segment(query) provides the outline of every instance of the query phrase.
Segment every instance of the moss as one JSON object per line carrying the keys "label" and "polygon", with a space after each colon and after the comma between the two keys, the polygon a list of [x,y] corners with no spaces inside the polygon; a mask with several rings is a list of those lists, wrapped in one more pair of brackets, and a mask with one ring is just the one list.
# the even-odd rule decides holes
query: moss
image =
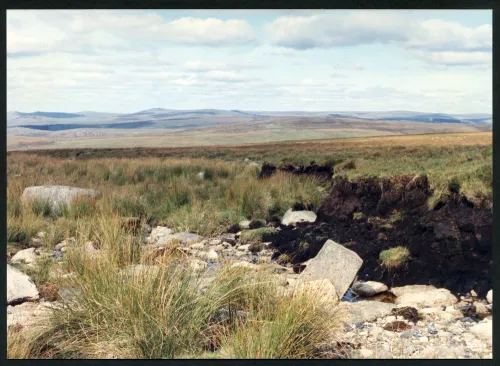
{"label": "moss", "polygon": [[367,217],[366,216],[364,213],[360,212],[356,212],[354,213],[353,214],[353,219],[358,221],[363,220]]}
{"label": "moss", "polygon": [[380,260],[385,267],[390,268],[400,268],[408,262],[410,258],[410,253],[407,248],[402,246],[397,247],[382,251],[379,255]]}

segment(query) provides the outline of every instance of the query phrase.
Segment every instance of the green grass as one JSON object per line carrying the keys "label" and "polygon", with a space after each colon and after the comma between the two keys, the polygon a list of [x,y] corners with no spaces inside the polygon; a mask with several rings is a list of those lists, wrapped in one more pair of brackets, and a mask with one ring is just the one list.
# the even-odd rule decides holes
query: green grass
{"label": "green grass", "polygon": [[[101,238],[102,255],[94,258],[87,257],[77,246],[68,250],[66,259],[68,268],[75,275],[59,281],[58,286],[75,289],[75,299],[63,299],[64,306],[53,310],[48,324],[35,336],[25,341],[25,352],[20,352],[18,344],[10,337],[9,355],[22,353],[25,357],[36,358],[161,358],[198,357],[204,354],[207,343],[217,343],[222,353],[242,357],[241,336],[262,337],[262,343],[269,355],[301,356],[316,354],[317,341],[323,341],[328,329],[328,335],[340,323],[334,313],[330,315],[329,322],[319,321],[325,317],[326,306],[313,299],[303,297],[283,299],[277,290],[275,282],[264,274],[250,272],[240,268],[224,267],[203,294],[199,292],[200,275],[193,273],[183,259],[170,255],[156,264],[157,271],[146,271],[126,275],[116,269],[135,263],[131,256],[119,259],[115,254],[116,250],[111,243],[114,239],[114,229],[102,227]],[[242,322],[236,317],[226,323],[214,323],[214,316],[220,308],[244,311],[248,320]],[[255,347],[249,344],[243,355],[252,358],[264,356],[260,347]],[[45,282],[44,272],[39,269],[37,281]],[[283,348],[288,342],[293,342],[293,347]],[[283,315],[277,315],[276,311],[288,311]],[[259,331],[254,328],[256,320],[259,324]],[[266,331],[270,326],[272,339]]]}
{"label": "green grass", "polygon": [[405,247],[400,246],[382,251],[379,256],[381,262],[383,266],[390,269],[395,268],[399,268],[405,265],[410,259],[410,251]]}
{"label": "green grass", "polygon": [[266,234],[271,234],[273,233],[277,230],[273,228],[263,227],[264,228],[260,228],[251,230],[245,230],[241,232],[241,234],[240,239],[242,243],[253,243],[261,241],[263,236]]}

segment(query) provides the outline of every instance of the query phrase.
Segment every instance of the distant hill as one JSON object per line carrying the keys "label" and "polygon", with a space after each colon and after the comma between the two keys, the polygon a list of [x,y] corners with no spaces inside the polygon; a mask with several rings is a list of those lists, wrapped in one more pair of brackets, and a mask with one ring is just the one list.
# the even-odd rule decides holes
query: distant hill
{"label": "distant hill", "polygon": [[270,129],[275,122],[279,124],[291,119],[303,121],[308,129],[311,123],[333,123],[333,119],[366,121],[366,128],[372,128],[377,121],[392,121],[396,123],[400,121],[439,124],[477,125],[484,129],[491,128],[492,114],[461,114],[430,113],[406,111],[368,112],[344,111],[251,111],[211,109],[181,110],[158,108],[153,108],[132,113],[111,113],[89,112],[68,113],[60,112],[45,112],[39,111],[30,113],[18,112],[8,112],[7,117],[7,127],[19,129],[9,131],[10,135],[19,133],[24,135],[26,130],[53,131],[76,130],[86,128],[94,129],[161,130],[189,130],[222,126],[228,127],[245,125],[247,129],[253,124],[260,122],[268,122]]}
{"label": "distant hill", "polygon": [[57,118],[71,118],[84,117],[84,115],[80,114],[71,113],[55,112],[42,112],[39,111],[30,113],[14,112],[20,117],[38,117]]}

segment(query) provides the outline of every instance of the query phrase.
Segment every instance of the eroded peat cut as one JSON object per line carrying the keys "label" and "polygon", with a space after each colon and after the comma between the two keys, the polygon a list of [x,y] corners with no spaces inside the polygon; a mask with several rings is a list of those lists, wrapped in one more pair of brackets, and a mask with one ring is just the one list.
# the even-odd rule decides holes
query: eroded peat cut
{"label": "eroded peat cut", "polygon": [[284,253],[289,256],[297,272],[304,268],[301,264],[317,254],[327,239],[331,239],[356,252],[364,260],[358,275],[359,280],[379,281],[392,286],[401,286],[411,284],[429,284],[439,287],[444,287],[455,293],[466,293],[473,289],[483,298],[491,287],[492,233],[492,209],[473,202],[458,193],[451,193],[431,202],[433,193],[425,176],[404,175],[390,178],[357,178],[350,180],[343,177],[335,177],[330,191],[317,213],[318,219],[313,223],[298,223],[295,228],[282,226],[280,231],[266,235],[263,240],[272,242],[276,249],[275,258]]}

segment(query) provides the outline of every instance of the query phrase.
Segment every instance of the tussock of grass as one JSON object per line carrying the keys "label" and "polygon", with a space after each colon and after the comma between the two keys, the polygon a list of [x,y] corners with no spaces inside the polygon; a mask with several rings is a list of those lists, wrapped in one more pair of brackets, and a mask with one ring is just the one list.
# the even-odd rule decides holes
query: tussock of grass
{"label": "tussock of grass", "polygon": [[265,227],[261,228],[242,231],[240,239],[242,243],[254,243],[262,240],[262,237],[266,234],[270,234],[276,231],[276,229],[272,228]]}
{"label": "tussock of grass", "polygon": [[321,347],[328,344],[332,341],[335,334],[341,326],[339,309],[333,310],[332,305],[327,302],[320,296],[313,296],[305,292],[297,292],[276,298],[261,304],[258,312],[250,314],[244,323],[239,324],[236,331],[225,334],[221,349],[221,355],[226,358],[241,358],[245,359],[266,358],[276,358],[280,359],[289,358],[317,358],[322,356]]}
{"label": "tussock of grass", "polygon": [[407,263],[410,258],[410,253],[408,249],[401,246],[382,251],[379,256],[382,264],[387,268],[397,268],[401,267]]}

